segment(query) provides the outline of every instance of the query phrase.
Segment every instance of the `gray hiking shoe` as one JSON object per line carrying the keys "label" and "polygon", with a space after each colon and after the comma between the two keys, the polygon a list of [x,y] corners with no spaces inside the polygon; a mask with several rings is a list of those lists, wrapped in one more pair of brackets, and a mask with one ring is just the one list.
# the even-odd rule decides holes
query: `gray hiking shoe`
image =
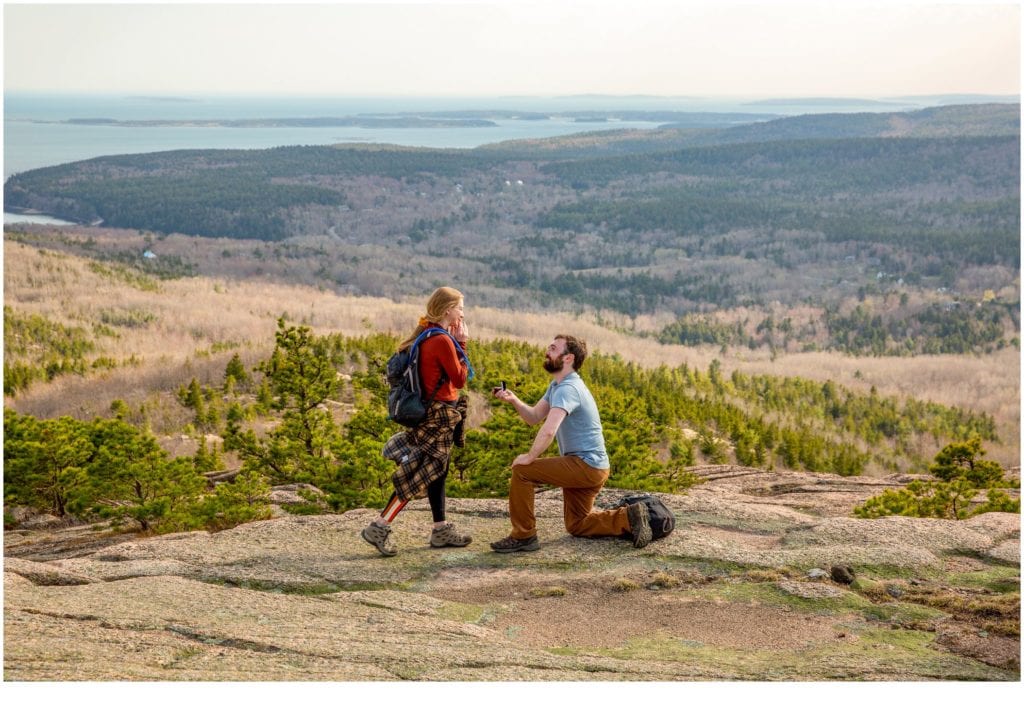
{"label": "gray hiking shoe", "polygon": [[391,537],[392,530],[389,524],[381,526],[371,522],[361,533],[363,539],[372,545],[374,545],[383,556],[388,557],[397,555],[398,551]]}
{"label": "gray hiking shoe", "polygon": [[540,545],[536,535],[524,539],[516,539],[510,536],[490,544],[491,549],[495,552],[500,553],[510,553],[520,551],[535,551],[539,549]]}
{"label": "gray hiking shoe", "polygon": [[458,532],[454,524],[448,523],[437,529],[432,530],[429,542],[430,547],[436,548],[449,547],[464,547],[472,542],[472,537]]}
{"label": "gray hiking shoe", "polygon": [[629,521],[634,548],[643,548],[650,544],[652,540],[652,531],[650,526],[648,510],[645,504],[641,503],[635,503],[627,506],[627,514]]}

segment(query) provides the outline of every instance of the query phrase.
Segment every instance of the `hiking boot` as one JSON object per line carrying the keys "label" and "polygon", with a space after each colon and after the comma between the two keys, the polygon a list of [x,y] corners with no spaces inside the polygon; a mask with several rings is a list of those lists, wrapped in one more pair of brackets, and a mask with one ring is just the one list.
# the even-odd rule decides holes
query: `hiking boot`
{"label": "hiking boot", "polygon": [[490,546],[493,551],[499,553],[510,553],[520,551],[535,551],[539,549],[540,545],[536,535],[524,539],[516,539],[510,536],[496,542],[491,543]]}
{"label": "hiking boot", "polygon": [[389,524],[381,526],[371,522],[361,533],[363,539],[372,545],[374,545],[383,556],[388,557],[397,555],[398,550],[391,537],[392,530]]}
{"label": "hiking boot", "polygon": [[652,540],[652,532],[649,521],[649,513],[646,505],[642,503],[635,503],[627,506],[627,514],[629,521],[634,548],[643,548],[650,544]]}
{"label": "hiking boot", "polygon": [[451,547],[464,547],[472,542],[472,537],[468,535],[460,534],[457,530],[454,524],[448,523],[437,529],[432,530],[429,542],[430,547],[434,548]]}

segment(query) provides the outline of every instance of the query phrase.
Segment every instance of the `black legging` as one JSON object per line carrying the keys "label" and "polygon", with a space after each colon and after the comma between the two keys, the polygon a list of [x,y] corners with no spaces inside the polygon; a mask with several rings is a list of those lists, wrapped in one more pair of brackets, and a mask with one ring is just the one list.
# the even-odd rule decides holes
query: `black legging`
{"label": "black legging", "polygon": [[428,499],[431,509],[434,523],[438,523],[446,520],[446,484],[447,470],[442,475],[428,486],[427,491]]}

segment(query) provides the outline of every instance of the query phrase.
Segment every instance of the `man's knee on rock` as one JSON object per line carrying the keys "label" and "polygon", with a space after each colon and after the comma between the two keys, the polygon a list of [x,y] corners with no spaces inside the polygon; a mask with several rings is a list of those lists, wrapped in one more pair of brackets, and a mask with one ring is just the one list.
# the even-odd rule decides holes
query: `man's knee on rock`
{"label": "man's knee on rock", "polygon": [[512,480],[520,480],[524,479],[523,474],[527,466],[519,465],[514,465],[511,469],[511,476]]}

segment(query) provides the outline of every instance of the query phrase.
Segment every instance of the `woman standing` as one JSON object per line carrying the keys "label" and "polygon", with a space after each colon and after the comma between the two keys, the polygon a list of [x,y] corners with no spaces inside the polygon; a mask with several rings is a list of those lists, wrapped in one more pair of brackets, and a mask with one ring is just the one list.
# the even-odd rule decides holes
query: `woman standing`
{"label": "woman standing", "polygon": [[418,347],[421,388],[427,399],[432,396],[425,419],[418,426],[392,436],[384,446],[384,456],[395,461],[399,466],[392,478],[395,490],[381,514],[362,531],[362,538],[377,548],[382,555],[389,557],[397,554],[390,524],[410,500],[427,496],[433,516],[433,528],[428,542],[431,547],[464,547],[472,541],[471,536],[459,533],[454,524],[445,521],[445,486],[451,450],[457,440],[461,446],[463,420],[466,413],[466,399],[459,397],[459,391],[474,374],[465,351],[469,335],[464,319],[464,297],[457,289],[441,287],[433,292],[426,305],[426,315],[421,317],[414,333],[399,346],[400,351],[411,347],[423,332],[433,328],[440,331],[421,341]]}

